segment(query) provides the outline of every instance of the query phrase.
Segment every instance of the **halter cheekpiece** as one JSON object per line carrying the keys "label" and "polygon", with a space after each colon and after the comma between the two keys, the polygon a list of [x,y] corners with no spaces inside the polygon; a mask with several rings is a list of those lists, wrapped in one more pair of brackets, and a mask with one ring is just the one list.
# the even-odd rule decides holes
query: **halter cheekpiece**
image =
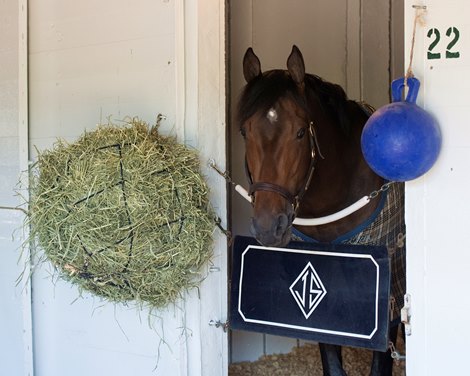
{"label": "halter cheekpiece", "polygon": [[310,164],[309,167],[305,182],[297,194],[293,194],[283,187],[274,183],[266,182],[253,182],[252,176],[249,170],[246,158],[245,159],[245,170],[249,183],[249,188],[248,193],[251,197],[251,201],[254,206],[255,194],[258,191],[267,191],[279,194],[287,200],[292,205],[294,212],[294,216],[296,215],[300,202],[308,189],[314,173],[316,156],[316,151],[318,150],[319,155],[323,158],[319,149],[318,142],[315,131],[313,121],[309,121],[309,138],[311,154]]}

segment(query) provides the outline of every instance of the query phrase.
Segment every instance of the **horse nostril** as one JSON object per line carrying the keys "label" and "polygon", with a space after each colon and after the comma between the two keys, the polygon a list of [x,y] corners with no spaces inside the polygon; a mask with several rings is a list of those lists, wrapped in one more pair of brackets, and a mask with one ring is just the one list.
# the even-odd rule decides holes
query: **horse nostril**
{"label": "horse nostril", "polygon": [[281,236],[284,234],[289,224],[288,216],[285,214],[279,214],[277,220],[275,231],[276,236],[280,237]]}
{"label": "horse nostril", "polygon": [[257,240],[261,244],[267,246],[277,246],[281,244],[285,239],[287,235],[287,232],[290,226],[289,217],[287,214],[278,214],[273,217],[272,216],[268,216],[260,218],[252,217],[251,220],[250,232]]}

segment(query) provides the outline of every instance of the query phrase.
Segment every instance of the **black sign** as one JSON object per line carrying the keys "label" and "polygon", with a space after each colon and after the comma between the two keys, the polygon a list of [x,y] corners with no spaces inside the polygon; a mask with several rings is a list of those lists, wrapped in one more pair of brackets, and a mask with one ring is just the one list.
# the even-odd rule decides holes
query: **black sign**
{"label": "black sign", "polygon": [[294,337],[326,343],[362,347],[384,351],[388,345],[389,301],[390,273],[388,255],[386,247],[319,244],[301,242],[292,242],[285,248],[261,247],[254,239],[246,237],[237,237],[234,242],[231,287],[231,301],[230,324],[231,328]]}

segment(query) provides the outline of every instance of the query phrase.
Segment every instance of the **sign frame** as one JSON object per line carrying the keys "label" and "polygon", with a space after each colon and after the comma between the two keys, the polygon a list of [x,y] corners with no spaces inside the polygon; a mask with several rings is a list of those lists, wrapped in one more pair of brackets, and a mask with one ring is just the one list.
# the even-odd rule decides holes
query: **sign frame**
{"label": "sign frame", "polygon": [[[390,275],[390,265],[386,247],[298,242],[291,242],[286,248],[262,247],[253,238],[237,236],[234,243],[232,258],[232,271],[230,293],[230,327],[234,329],[245,330],[304,339],[313,341],[385,351],[388,346]],[[320,257],[326,260],[336,258],[332,264],[337,264],[345,259],[358,265],[370,264],[376,270],[370,275],[377,283],[373,286],[375,298],[375,312],[366,312],[369,319],[373,316],[373,330],[357,332],[334,329],[335,323],[331,328],[325,327],[325,319],[319,326],[316,318],[312,314],[322,300],[335,292],[328,292],[329,287],[324,285],[313,264]],[[276,292],[263,293],[273,288],[267,288],[263,269],[249,264],[255,259],[262,260],[264,266],[272,262],[276,264],[278,271],[280,260],[294,258],[297,265],[306,264],[302,271],[289,279],[274,282],[279,290],[289,289],[291,301],[274,303]],[[292,307],[290,316],[277,321],[272,319],[272,315],[282,314],[284,310],[277,307],[280,303],[284,308],[291,303],[296,303],[305,321],[305,325],[298,325],[299,319],[292,316]],[[267,306],[268,319],[260,318],[259,313]],[[304,310],[301,305],[309,301],[308,309]],[[368,292],[368,308],[370,308],[370,297],[372,293]],[[350,283],[343,288],[351,288]],[[282,293],[285,299],[287,292]],[[361,303],[359,307],[367,307]],[[263,301],[264,295],[269,296]],[[365,316],[358,313],[357,317]],[[261,297],[259,301],[254,296]]]}

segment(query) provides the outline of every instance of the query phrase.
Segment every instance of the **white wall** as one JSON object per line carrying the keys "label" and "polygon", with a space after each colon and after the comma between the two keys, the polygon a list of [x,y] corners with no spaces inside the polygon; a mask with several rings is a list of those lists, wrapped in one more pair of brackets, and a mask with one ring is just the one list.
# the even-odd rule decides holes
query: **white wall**
{"label": "white wall", "polygon": [[[23,1],[8,0],[0,3],[0,177],[0,206],[16,207],[22,200],[14,196],[13,188],[18,182],[21,171],[27,170],[27,137],[24,125],[26,109],[25,80],[26,72],[26,15]],[[24,239],[24,233],[18,230],[23,224],[24,216],[22,212],[11,210],[0,210],[0,252],[1,256],[0,275],[0,375],[28,375],[32,368],[31,327],[29,285],[22,282],[16,287],[16,281],[24,267],[18,262],[21,244]]]}
{"label": "white wall", "polygon": [[[470,24],[468,18],[470,3],[464,0],[443,1],[430,0],[423,2],[427,7],[426,25],[417,29],[413,68],[415,75],[422,83],[417,101],[434,115],[440,124],[443,135],[442,151],[436,164],[430,172],[421,178],[406,184],[407,262],[408,291],[411,295],[412,313],[411,322],[412,334],[407,340],[407,374],[412,376],[419,375],[462,375],[468,373],[468,339],[470,335],[469,317],[470,303],[468,297],[470,259],[469,246],[468,213],[470,206],[468,195],[470,156],[469,99],[470,87]],[[452,50],[460,51],[461,57],[457,59],[445,59],[445,51],[450,39],[444,34],[451,25],[460,29],[460,39]],[[412,29],[414,16],[413,1],[407,0],[405,10],[406,44],[405,49],[407,58],[411,47]],[[427,50],[432,40],[425,35],[431,27],[440,30],[441,40],[433,52],[441,52],[443,59],[427,60]]]}
{"label": "white wall", "polygon": [[[110,2],[83,1],[74,3],[52,0],[29,2],[30,143],[32,158],[36,147],[40,149],[51,147],[57,137],[74,140],[86,129],[91,129],[111,115],[114,119],[137,115],[152,123],[159,111],[169,117],[164,127],[168,130],[174,125],[176,108],[175,79],[175,29],[174,2],[137,1],[133,2],[121,0]],[[176,374],[184,374],[180,357],[182,345],[180,328],[183,314],[179,308],[162,313],[163,325],[155,318],[150,319],[155,331],[147,323],[149,312],[140,313],[123,305],[104,304],[89,294],[78,299],[78,289],[60,280],[52,282],[49,274],[54,272],[44,265],[33,276],[34,357],[36,375],[58,375],[66,373],[72,375],[96,375],[109,373],[150,375],[157,364],[158,352],[160,356],[159,367],[163,370],[174,370]],[[160,335],[168,345],[160,345]]]}
{"label": "white wall", "polygon": [[135,2],[121,0],[115,1],[83,1],[78,4],[52,0],[41,0],[30,3],[29,33],[30,71],[31,140],[33,145],[49,145],[57,137],[76,137],[85,127],[93,127],[100,121],[105,121],[109,114],[118,119],[131,114],[137,114],[147,122],[154,122],[157,111],[167,115],[166,129],[170,129],[175,123],[176,104],[175,83],[175,1],[161,1],[139,0]]}
{"label": "white wall", "polygon": [[[73,140],[86,129],[91,129],[111,115],[114,119],[136,115],[152,124],[160,112],[168,117],[161,130],[178,136],[179,140],[200,149],[204,173],[211,188],[211,201],[226,227],[225,182],[205,166],[207,160],[214,157],[223,168],[225,161],[225,17],[224,1],[214,0],[189,1],[177,0],[129,0],[65,2],[58,0],[29,1],[29,100],[29,142],[31,158],[35,159],[35,148],[49,148],[57,137]],[[1,293],[0,375],[27,375],[29,357],[22,340],[22,332],[31,313],[33,318],[34,374],[40,376],[71,375],[224,375],[227,369],[227,340],[224,331],[209,326],[209,320],[226,320],[226,238],[216,231],[213,262],[201,272],[206,277],[200,288],[191,290],[176,305],[160,311],[140,311],[130,306],[106,303],[86,293],[80,298],[75,287],[60,280],[51,280],[51,268],[42,264],[33,275],[32,312],[13,285],[22,268],[16,265],[18,242],[11,243],[11,230],[21,223],[22,217],[15,211],[0,211],[1,229],[0,240],[8,252],[6,262],[0,263]],[[28,126],[21,123],[18,76],[18,45],[22,44],[18,31],[18,13],[16,1],[0,3],[2,27],[0,56],[2,68],[6,62],[12,71],[0,71],[0,96],[9,99],[0,103],[2,183],[0,194],[0,205],[17,205],[12,195],[21,163],[20,136]]]}

